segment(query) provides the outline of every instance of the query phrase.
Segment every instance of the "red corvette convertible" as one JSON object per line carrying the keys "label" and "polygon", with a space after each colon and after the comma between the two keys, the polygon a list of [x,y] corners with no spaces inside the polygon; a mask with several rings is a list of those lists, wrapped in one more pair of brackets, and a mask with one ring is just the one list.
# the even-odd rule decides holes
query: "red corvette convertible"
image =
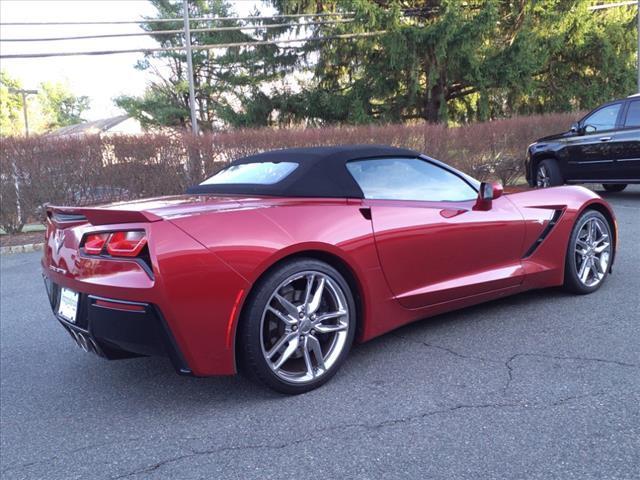
{"label": "red corvette convertible", "polygon": [[179,373],[200,376],[233,374],[240,368],[271,387],[284,393],[299,393],[318,387],[336,373],[355,341],[364,342],[407,323],[433,315],[531,289],[562,285],[574,293],[590,293],[601,287],[612,267],[617,235],[616,222],[610,206],[597,195],[582,187],[564,187],[505,194],[499,184],[481,183],[440,162],[410,150],[379,146],[345,146],[280,150],[239,159],[183,195],[113,204],[90,208],[49,207],[43,270],[50,303],[59,322],[83,349],[111,359],[143,355],[167,355]]}

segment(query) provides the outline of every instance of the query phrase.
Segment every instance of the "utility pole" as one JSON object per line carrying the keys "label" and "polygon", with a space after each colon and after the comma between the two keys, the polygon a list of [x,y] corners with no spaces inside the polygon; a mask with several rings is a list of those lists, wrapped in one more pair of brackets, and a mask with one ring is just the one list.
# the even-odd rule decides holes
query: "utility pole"
{"label": "utility pole", "polygon": [[21,94],[22,98],[23,109],[23,113],[25,128],[25,136],[28,137],[29,135],[28,117],[27,108],[27,95],[34,95],[38,93],[38,90],[33,90],[17,89],[10,86],[9,91],[13,93]]}
{"label": "utility pole", "polygon": [[189,0],[183,0],[184,35],[185,47],[186,51],[189,82],[189,99],[191,119],[192,131],[194,135],[198,135],[198,129],[195,104],[194,76],[193,71],[192,54],[192,50],[189,19]]}

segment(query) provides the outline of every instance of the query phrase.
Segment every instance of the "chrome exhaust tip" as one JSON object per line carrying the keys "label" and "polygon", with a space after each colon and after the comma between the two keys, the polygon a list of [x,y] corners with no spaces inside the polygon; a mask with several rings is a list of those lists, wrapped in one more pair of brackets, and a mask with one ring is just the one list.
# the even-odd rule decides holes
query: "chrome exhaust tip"
{"label": "chrome exhaust tip", "polygon": [[78,339],[78,343],[80,347],[83,351],[88,352],[89,352],[89,346],[87,338],[81,333],[77,334]]}

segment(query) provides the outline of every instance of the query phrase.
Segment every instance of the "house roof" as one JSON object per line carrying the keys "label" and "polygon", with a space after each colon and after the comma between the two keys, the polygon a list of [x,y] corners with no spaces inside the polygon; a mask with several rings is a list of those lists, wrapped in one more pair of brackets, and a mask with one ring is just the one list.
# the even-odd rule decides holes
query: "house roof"
{"label": "house roof", "polygon": [[130,118],[128,115],[121,115],[119,116],[103,119],[62,127],[48,134],[50,136],[60,136],[81,135],[97,133],[103,133],[108,131],[114,127]]}

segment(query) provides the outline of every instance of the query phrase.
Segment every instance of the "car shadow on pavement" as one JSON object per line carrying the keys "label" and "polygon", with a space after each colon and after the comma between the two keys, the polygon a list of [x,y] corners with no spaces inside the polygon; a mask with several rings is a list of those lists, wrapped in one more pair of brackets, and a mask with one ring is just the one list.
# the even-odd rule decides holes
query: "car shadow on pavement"
{"label": "car shadow on pavement", "polygon": [[[96,380],[94,365],[85,370],[97,390],[120,391],[137,398],[136,402],[155,404],[167,402],[164,406],[175,405],[207,408],[214,405],[218,408],[225,404],[252,403],[282,399],[284,395],[272,391],[250,380],[243,375],[200,378],[177,375],[167,359],[156,357],[109,361],[106,368],[100,368],[101,380]],[[505,323],[505,310],[513,311],[513,315],[507,314],[511,322],[523,322],[517,313],[522,306],[540,303],[544,304],[570,296],[558,288],[527,292],[414,322],[361,345],[355,344],[351,353],[352,360],[348,359],[344,368],[350,372],[349,376],[358,379],[357,370],[361,365],[373,365],[384,361],[400,338],[418,343],[435,334],[441,335],[449,332],[460,340],[460,334],[473,337],[490,328],[493,322]],[[342,376],[339,372],[337,378],[322,389],[341,389],[337,381]],[[463,338],[463,342],[473,344],[474,338]],[[406,372],[409,382],[412,373]],[[105,362],[96,358],[92,362]]]}

